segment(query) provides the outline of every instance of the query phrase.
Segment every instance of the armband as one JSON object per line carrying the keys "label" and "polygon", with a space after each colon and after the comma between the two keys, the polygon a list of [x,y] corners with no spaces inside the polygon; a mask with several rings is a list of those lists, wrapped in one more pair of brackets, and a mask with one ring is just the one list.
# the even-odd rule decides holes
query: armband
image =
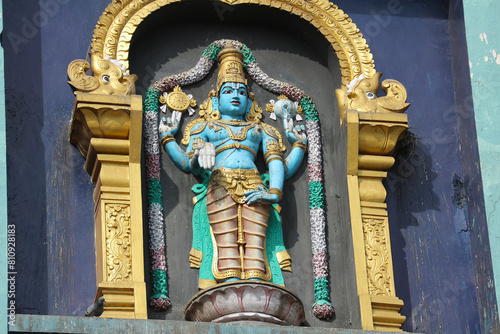
{"label": "armband", "polygon": [[282,158],[282,152],[278,150],[268,150],[264,155],[264,161],[265,159],[267,163],[267,160],[272,156],[277,156]]}
{"label": "armband", "polygon": [[268,167],[271,162],[275,160],[280,160],[284,165],[284,161],[282,157],[280,156],[274,156],[270,157],[267,161],[266,159],[266,166]]}
{"label": "armband", "polygon": [[162,147],[166,144],[172,141],[175,141],[175,139],[173,135],[169,134],[167,135],[165,135],[161,140],[161,145]]}
{"label": "armband", "polygon": [[299,140],[298,140],[292,145],[292,149],[296,147],[297,147],[303,150],[304,152],[307,151],[307,144],[306,144]]}
{"label": "armband", "polygon": [[274,194],[278,195],[279,199],[280,200],[281,200],[283,196],[283,192],[277,188],[271,188],[267,191],[269,192],[267,193]]}

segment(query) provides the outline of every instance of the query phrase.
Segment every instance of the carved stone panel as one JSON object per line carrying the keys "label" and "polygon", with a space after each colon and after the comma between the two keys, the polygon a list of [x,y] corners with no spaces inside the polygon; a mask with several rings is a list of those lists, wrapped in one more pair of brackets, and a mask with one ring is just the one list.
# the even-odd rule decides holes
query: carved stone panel
{"label": "carved stone panel", "polygon": [[106,259],[107,281],[131,281],[132,263],[130,237],[130,205],[126,204],[106,204],[105,208],[106,212]]}
{"label": "carved stone panel", "polygon": [[363,218],[363,227],[365,242],[365,249],[369,288],[370,295],[379,295],[390,296],[392,295],[391,286],[391,276],[389,273],[389,263],[390,251],[387,244],[387,234],[385,228],[385,219]]}

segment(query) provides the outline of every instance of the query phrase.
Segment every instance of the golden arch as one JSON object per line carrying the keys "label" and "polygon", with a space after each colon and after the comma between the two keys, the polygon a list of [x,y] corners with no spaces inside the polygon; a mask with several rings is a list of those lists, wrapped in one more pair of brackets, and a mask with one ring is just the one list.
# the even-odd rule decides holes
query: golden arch
{"label": "golden arch", "polygon": [[[221,2],[232,5],[241,4],[252,4],[263,5],[287,11],[306,20],[316,27],[331,44],[335,51],[339,60],[341,71],[343,88],[356,77],[362,74],[366,77],[372,77],[376,72],[372,54],[364,38],[350,18],[335,5],[326,0],[221,0]],[[136,29],[148,15],[164,6],[182,0],[114,0],[105,10],[95,28],[91,46],[93,51],[104,57],[109,56],[122,62],[128,70],[129,64],[128,59],[131,40]]]}

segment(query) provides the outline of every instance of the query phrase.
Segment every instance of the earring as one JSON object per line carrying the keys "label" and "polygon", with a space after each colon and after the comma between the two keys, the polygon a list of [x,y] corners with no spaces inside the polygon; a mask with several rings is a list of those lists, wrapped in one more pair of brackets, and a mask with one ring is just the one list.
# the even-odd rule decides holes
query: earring
{"label": "earring", "polygon": [[214,110],[211,115],[211,118],[215,120],[220,119],[220,114],[218,110]]}

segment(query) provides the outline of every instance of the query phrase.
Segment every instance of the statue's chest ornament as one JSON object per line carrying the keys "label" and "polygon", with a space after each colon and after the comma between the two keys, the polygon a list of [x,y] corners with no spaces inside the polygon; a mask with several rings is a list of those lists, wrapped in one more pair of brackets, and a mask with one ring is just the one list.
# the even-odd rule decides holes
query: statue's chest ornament
{"label": "statue's chest ornament", "polygon": [[[211,123],[209,129],[212,124],[212,129],[214,132],[214,138],[217,143],[215,146],[217,155],[223,151],[230,149],[243,149],[251,153],[257,159],[257,154],[253,148],[242,143],[248,139],[253,142],[257,142],[261,135],[261,126],[253,123],[236,120],[218,120]],[[239,128],[235,134],[230,126]],[[231,141],[231,140],[235,142],[227,144],[226,143]],[[227,131],[220,131],[224,129]],[[230,154],[233,154],[234,150]]]}
{"label": "statue's chest ornament", "polygon": [[[222,129],[222,128],[226,130],[228,135],[230,139],[237,141],[242,141],[246,140],[249,130],[256,129],[252,132],[253,136],[258,135],[253,132],[257,131],[260,132],[260,127],[256,124],[251,123],[247,122],[243,122],[234,120],[218,120],[213,122],[214,126],[213,129],[216,133]],[[234,133],[230,126],[240,127],[236,133]]]}

